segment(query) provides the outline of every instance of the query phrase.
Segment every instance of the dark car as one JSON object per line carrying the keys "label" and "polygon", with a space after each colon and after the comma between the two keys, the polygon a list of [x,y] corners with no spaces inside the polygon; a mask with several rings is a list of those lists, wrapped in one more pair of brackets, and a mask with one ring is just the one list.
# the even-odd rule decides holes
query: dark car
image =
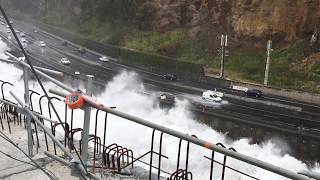
{"label": "dark car", "polygon": [[82,54],[86,53],[86,49],[81,47],[78,49],[78,52]]}
{"label": "dark car", "polygon": [[64,41],[60,44],[63,46],[67,46],[69,44],[65,41]]}
{"label": "dark car", "polygon": [[247,96],[254,97],[258,97],[256,98],[260,97],[259,98],[263,96],[263,95],[262,91],[261,91],[257,89],[250,89],[246,91],[245,94]]}
{"label": "dark car", "polygon": [[177,76],[173,74],[167,74],[163,76],[166,80],[176,81],[177,80]]}

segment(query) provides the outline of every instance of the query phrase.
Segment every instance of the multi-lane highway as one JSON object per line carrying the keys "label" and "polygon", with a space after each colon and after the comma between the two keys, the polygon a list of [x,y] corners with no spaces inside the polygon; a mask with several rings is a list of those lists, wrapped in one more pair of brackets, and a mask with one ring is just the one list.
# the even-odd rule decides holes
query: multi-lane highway
{"label": "multi-lane highway", "polygon": [[[320,106],[318,105],[299,102],[281,97],[266,95],[261,98],[249,98],[244,96],[243,92],[233,90],[233,89],[184,80],[179,80],[176,82],[168,81],[163,78],[163,74],[157,74],[133,67],[124,65],[115,59],[112,59],[108,62],[103,62],[98,59],[102,56],[106,56],[90,50],[83,54],[78,52],[79,46],[70,42],[63,46],[64,40],[56,36],[40,30],[29,24],[15,20],[13,25],[16,30],[23,31],[26,36],[27,44],[27,50],[34,63],[56,69],[64,72],[69,75],[82,77],[86,74],[94,74],[96,83],[103,84],[109,81],[112,77],[122,71],[134,71],[139,74],[148,91],[169,92],[177,97],[189,99],[194,105],[192,110],[198,113],[203,113],[220,119],[224,119],[275,130],[292,134],[298,134],[309,138],[320,139]],[[202,102],[201,97],[202,92],[208,89],[214,90],[214,88],[225,93],[223,104],[218,106]],[[8,29],[5,24],[0,26],[0,36],[7,42],[9,34],[14,43],[12,33],[7,33]],[[70,66],[63,65],[59,60],[63,57],[67,57],[71,62]],[[46,47],[40,47],[40,41],[46,42]],[[83,75],[75,75],[75,72],[79,72]]]}

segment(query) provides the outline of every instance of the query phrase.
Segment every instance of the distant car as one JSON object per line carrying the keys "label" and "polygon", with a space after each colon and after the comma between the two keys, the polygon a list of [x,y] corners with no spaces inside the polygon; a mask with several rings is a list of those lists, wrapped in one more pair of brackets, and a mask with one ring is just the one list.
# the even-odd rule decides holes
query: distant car
{"label": "distant car", "polygon": [[25,43],[22,43],[22,45],[23,49],[27,50],[27,43],[23,42]]}
{"label": "distant car", "polygon": [[9,25],[6,25],[7,28],[9,28]]}
{"label": "distant car", "polygon": [[73,74],[77,75],[80,75],[80,72],[77,71]]}
{"label": "distant car", "polygon": [[26,43],[27,42],[25,38],[21,38],[21,42],[24,43]]}
{"label": "distant car", "polygon": [[166,80],[176,81],[177,80],[177,76],[173,74],[167,74],[163,76]]}
{"label": "distant car", "polygon": [[103,56],[104,57],[100,57],[99,60],[105,62],[109,62],[109,59],[107,57]]}
{"label": "distant car", "polygon": [[20,31],[19,30],[15,30],[16,33],[20,33]]}
{"label": "distant car", "polygon": [[40,41],[40,45],[41,47],[45,47],[47,45],[42,41]]}
{"label": "distant car", "polygon": [[34,33],[38,33],[38,30],[34,29],[33,33],[34,31]]}
{"label": "distant car", "polygon": [[18,57],[18,60],[21,61],[25,61],[25,57]]}
{"label": "distant car", "polygon": [[21,32],[20,35],[21,37],[25,37],[25,33]]}
{"label": "distant car", "polygon": [[211,102],[220,102],[222,101],[223,93],[215,90],[215,91],[208,90],[204,92],[203,91],[202,98],[203,100]]}
{"label": "distant car", "polygon": [[2,22],[1,21],[1,25],[4,25],[6,23]]}
{"label": "distant car", "polygon": [[11,20],[8,22],[11,24],[13,24],[13,21]]}
{"label": "distant car", "polygon": [[255,89],[250,89],[246,91],[245,94],[247,96],[251,97],[255,97],[259,98],[263,96],[263,94],[261,90]]}
{"label": "distant car", "polygon": [[70,65],[71,63],[66,57],[62,57],[64,58],[61,58],[60,62],[65,65]]}
{"label": "distant car", "polygon": [[78,47],[78,52],[82,54],[86,53],[86,49],[82,47],[80,47],[79,49]]}
{"label": "distant car", "polygon": [[67,41],[64,41],[60,44],[63,46],[67,46],[68,45]]}
{"label": "distant car", "polygon": [[11,33],[11,31],[9,30],[7,30],[7,33]]}
{"label": "distant car", "polygon": [[175,96],[171,94],[167,93],[162,93],[164,94],[161,94],[159,98],[161,103],[162,102],[164,101],[165,102],[170,102],[174,103],[175,101]]}

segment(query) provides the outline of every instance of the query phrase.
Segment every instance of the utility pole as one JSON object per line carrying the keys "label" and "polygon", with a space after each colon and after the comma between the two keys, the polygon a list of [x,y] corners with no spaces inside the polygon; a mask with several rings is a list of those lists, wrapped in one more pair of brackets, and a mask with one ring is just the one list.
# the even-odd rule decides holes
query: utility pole
{"label": "utility pole", "polygon": [[220,78],[223,79],[224,79],[224,63],[225,59],[226,51],[228,36],[226,35],[221,35],[221,61],[220,74]]}
{"label": "utility pole", "polygon": [[268,40],[267,45],[267,56],[266,67],[265,72],[264,85],[267,86],[268,84],[269,72],[270,60],[270,56],[272,49],[272,41],[270,40]]}

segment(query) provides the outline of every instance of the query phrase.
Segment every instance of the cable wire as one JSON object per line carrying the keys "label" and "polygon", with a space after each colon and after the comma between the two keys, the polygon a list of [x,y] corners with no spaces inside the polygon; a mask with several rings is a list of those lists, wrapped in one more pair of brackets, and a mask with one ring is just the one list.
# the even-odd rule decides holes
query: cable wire
{"label": "cable wire", "polygon": [[[12,156],[11,155],[4,152],[0,150],[0,154],[1,153],[9,158],[10,158],[19,162],[26,164],[28,164],[34,167],[38,168],[37,166],[29,162],[18,159]],[[50,174],[54,179],[58,180],[59,178],[54,175],[52,171],[49,170],[44,168],[44,170]]]}
{"label": "cable wire", "polygon": [[[5,140],[11,144],[23,153],[27,158],[31,160],[34,164],[33,166],[37,167],[38,168],[42,171],[52,180],[60,180],[54,175],[49,174],[43,167],[42,167],[35,161],[26,153],[16,144],[7,136],[1,131],[0,132],[0,137],[1,137]],[[16,159],[9,155],[11,158],[21,162],[21,161]],[[26,162],[28,164],[32,164],[27,162]]]}
{"label": "cable wire", "polygon": [[[30,67],[31,69],[31,71],[34,75],[42,90],[48,101],[50,106],[52,107],[55,114],[62,126],[65,133],[66,135],[67,133],[65,126],[64,126],[60,117],[50,98],[41,81],[32,64],[20,41],[15,32],[1,4],[0,5],[0,10],[8,25],[16,40],[22,52],[25,57],[25,59]],[[87,175],[88,173],[86,166],[85,166],[83,161],[80,156],[79,152],[78,152],[75,147],[75,152],[86,172]],[[71,142],[69,136],[66,136],[71,143],[74,148],[74,145],[72,141]]]}

